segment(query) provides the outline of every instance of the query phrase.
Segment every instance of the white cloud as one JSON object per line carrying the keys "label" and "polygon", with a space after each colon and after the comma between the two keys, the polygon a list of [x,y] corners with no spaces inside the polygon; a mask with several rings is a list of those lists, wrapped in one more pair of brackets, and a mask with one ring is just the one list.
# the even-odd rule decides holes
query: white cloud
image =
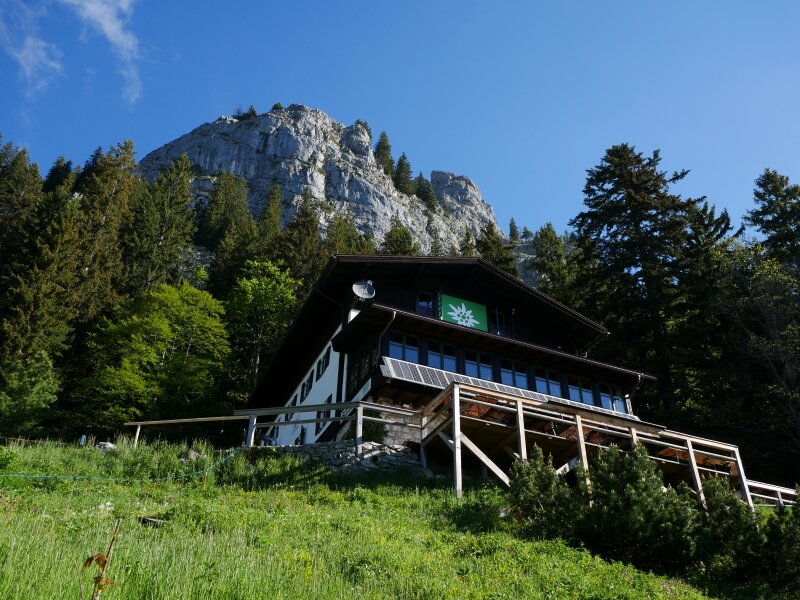
{"label": "white cloud", "polygon": [[61,54],[55,45],[46,41],[39,35],[37,21],[43,12],[41,8],[16,0],[0,1],[0,47],[19,65],[21,78],[26,82],[26,92],[29,97],[44,91],[56,76],[62,73]]}
{"label": "white cloud", "polygon": [[133,0],[61,0],[62,3],[72,8],[83,22],[99,31],[111,45],[121,62],[120,71],[125,81],[123,96],[129,102],[134,103],[142,96],[142,85],[137,63],[139,56],[139,45],[138,40],[132,32],[126,28],[126,24],[132,13]]}

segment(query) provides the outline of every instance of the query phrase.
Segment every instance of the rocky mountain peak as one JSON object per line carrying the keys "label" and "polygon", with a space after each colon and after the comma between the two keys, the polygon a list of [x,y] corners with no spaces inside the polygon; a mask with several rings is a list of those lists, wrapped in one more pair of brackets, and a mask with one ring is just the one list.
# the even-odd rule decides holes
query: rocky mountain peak
{"label": "rocky mountain peak", "polygon": [[351,213],[359,230],[372,233],[379,242],[390,228],[393,217],[397,217],[412,233],[424,251],[428,251],[436,238],[444,249],[457,244],[467,229],[476,236],[487,222],[495,223],[494,211],[484,200],[477,186],[467,177],[441,171],[432,171],[430,181],[439,202],[434,211],[425,207],[417,197],[399,193],[392,181],[375,162],[369,131],[359,122],[346,126],[335,121],[323,111],[296,104],[284,108],[248,118],[221,116],[214,122],[207,123],[151,152],[140,163],[141,173],[151,180],[182,154],[187,153],[198,174],[193,183],[193,191],[200,200],[209,196],[216,174],[227,171],[248,180],[250,211],[258,217],[273,183],[280,184],[284,194],[283,223],[288,222],[294,214],[304,190],[308,188],[317,205],[321,227],[323,232],[335,213]]}

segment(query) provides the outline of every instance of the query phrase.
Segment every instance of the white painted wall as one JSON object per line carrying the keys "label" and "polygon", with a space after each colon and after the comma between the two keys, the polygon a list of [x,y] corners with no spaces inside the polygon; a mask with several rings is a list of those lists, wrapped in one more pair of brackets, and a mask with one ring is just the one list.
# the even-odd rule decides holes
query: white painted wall
{"label": "white painted wall", "polygon": [[[298,401],[297,405],[319,405],[324,403],[328,397],[332,396],[331,407],[335,407],[338,380],[339,362],[343,357],[331,348],[330,339],[323,347],[313,362],[308,366],[303,378],[285,401],[283,405],[289,407],[293,398],[297,395]],[[313,443],[317,438],[314,424],[306,424],[262,429],[275,439],[278,445],[294,444],[301,435],[301,427],[305,428],[305,443]],[[317,364],[324,356],[329,347],[331,350],[329,364],[321,377],[317,380]],[[301,403],[300,398],[302,386],[313,373],[313,385],[311,391]],[[292,415],[290,421],[316,419],[316,412],[305,412]],[[333,338],[341,329],[340,325],[334,333]],[[319,435],[326,431],[323,427]],[[286,417],[282,416],[279,420],[283,421]]]}

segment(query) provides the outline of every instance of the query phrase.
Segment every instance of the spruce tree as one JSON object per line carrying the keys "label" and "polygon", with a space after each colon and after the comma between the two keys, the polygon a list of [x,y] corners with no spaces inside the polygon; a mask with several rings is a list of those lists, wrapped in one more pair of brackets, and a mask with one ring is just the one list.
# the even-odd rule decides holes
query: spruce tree
{"label": "spruce tree", "polygon": [[438,200],[429,181],[424,176],[420,171],[414,183],[415,188],[414,193],[423,203],[427,210],[431,211],[435,211],[438,205]]}
{"label": "spruce tree", "polygon": [[210,292],[218,299],[225,299],[237,279],[242,273],[247,261],[257,260],[261,254],[260,238],[257,225],[251,217],[250,220],[242,223],[229,226],[226,230],[223,238],[218,244],[209,268],[207,285]]}
{"label": "spruce tree", "polygon": [[390,229],[387,233],[378,251],[382,254],[386,254],[396,256],[408,256],[420,254],[420,248],[414,240],[410,231],[402,224],[396,215],[392,220]]}
{"label": "spruce tree", "polygon": [[531,243],[532,247],[531,257],[526,261],[524,267],[530,274],[536,288],[553,297],[569,304],[568,293],[572,283],[571,273],[569,268],[565,243],[563,238],[557,234],[552,224],[548,222],[532,235]]}
{"label": "spruce tree", "polygon": [[383,131],[379,134],[379,139],[376,144],[374,154],[376,162],[388,177],[393,177],[394,173],[394,161],[391,152],[391,147],[387,133]]}
{"label": "spruce tree", "polygon": [[496,226],[492,223],[487,222],[484,226],[478,239],[475,245],[477,253],[480,257],[512,275],[518,276],[515,259],[510,247],[505,244],[499,234]]}
{"label": "spruce tree", "polygon": [[376,250],[373,240],[369,237],[359,232],[355,225],[352,214],[348,212],[343,214],[336,212],[328,227],[323,245],[326,255],[341,254],[373,254]]}
{"label": "spruce tree", "polygon": [[248,226],[252,218],[248,208],[247,189],[247,184],[245,180],[231,173],[223,172],[217,177],[205,214],[201,215],[200,223],[198,227],[198,242],[211,249],[215,249],[230,228],[242,228]]}
{"label": "spruce tree", "polygon": [[520,240],[520,233],[514,218],[512,217],[509,224],[509,242],[513,245],[519,244]]}
{"label": "spruce tree", "polygon": [[280,249],[277,256],[289,269],[291,276],[301,282],[298,292],[298,298],[304,299],[317,279],[327,260],[324,249],[320,241],[319,226],[318,218],[315,213],[310,189],[306,188],[295,216],[283,231],[280,237]]}
{"label": "spruce tree", "polygon": [[746,221],[757,229],[764,237],[763,244],[771,255],[800,272],[800,185],[790,183],[789,178],[772,169],[765,169],[756,181],[754,196],[757,207],[748,212]]}
{"label": "spruce tree", "polygon": [[281,230],[281,221],[283,201],[283,194],[280,184],[274,183],[270,188],[268,196],[261,213],[258,224],[258,228],[263,257],[267,258],[274,256],[277,250],[276,248]]}
{"label": "spruce tree", "polygon": [[457,254],[463,257],[473,257],[477,256],[477,251],[474,238],[471,231],[467,230],[466,229],[460,241]]}
{"label": "spruce tree", "polygon": [[136,297],[151,290],[162,283],[178,283],[184,274],[195,226],[191,208],[191,182],[192,164],[185,153],[159,176],[153,185],[144,193],[137,196],[132,204],[132,216],[128,225],[123,232],[123,245],[125,260],[125,291],[128,295]]}
{"label": "spruce tree", "polygon": [[393,181],[396,189],[403,194],[412,195],[415,193],[415,186],[412,180],[412,173],[411,166],[404,152],[398,160],[394,173]]}

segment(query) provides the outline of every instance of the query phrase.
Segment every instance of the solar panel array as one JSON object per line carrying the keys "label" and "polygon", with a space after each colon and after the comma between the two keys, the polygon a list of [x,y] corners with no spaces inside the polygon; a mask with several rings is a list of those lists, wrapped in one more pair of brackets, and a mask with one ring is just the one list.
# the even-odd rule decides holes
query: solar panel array
{"label": "solar panel array", "polygon": [[453,382],[466,384],[484,389],[534,400],[540,402],[566,405],[616,417],[639,421],[639,418],[633,415],[552,396],[521,388],[506,385],[483,379],[475,378],[460,374],[384,356],[381,371],[385,377],[419,384],[436,389],[444,389]]}

